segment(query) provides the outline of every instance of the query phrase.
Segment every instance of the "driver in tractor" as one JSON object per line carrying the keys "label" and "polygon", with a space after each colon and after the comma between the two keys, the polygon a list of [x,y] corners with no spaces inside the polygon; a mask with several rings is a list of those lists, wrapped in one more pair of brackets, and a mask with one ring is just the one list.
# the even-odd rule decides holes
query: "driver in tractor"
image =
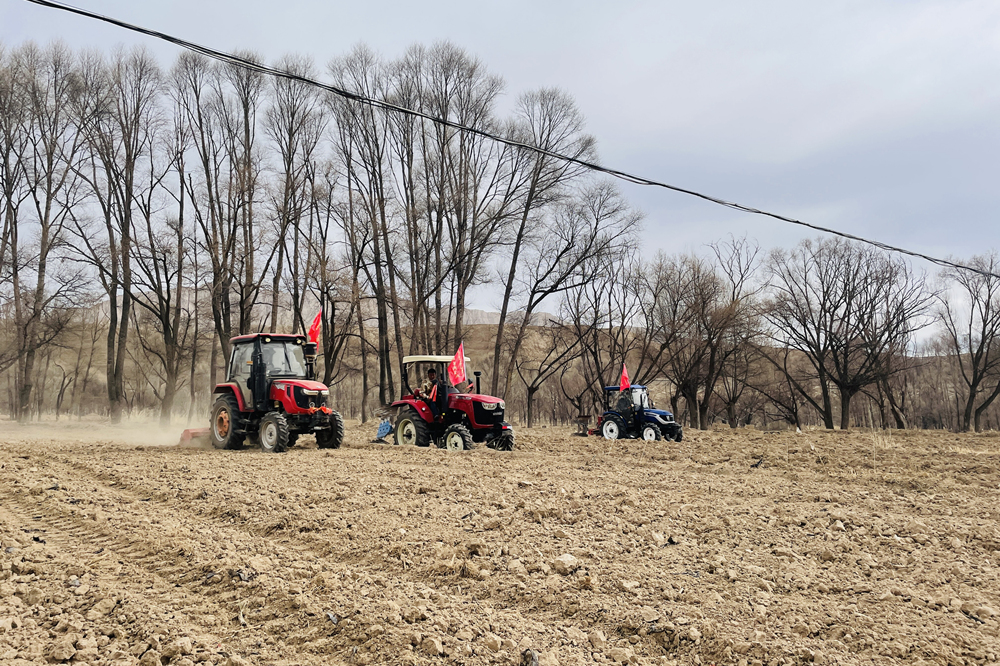
{"label": "driver in tractor", "polygon": [[427,372],[427,377],[420,388],[414,391],[415,397],[421,398],[429,408],[437,421],[443,418],[442,404],[446,404],[447,396],[447,389],[437,377],[436,369],[432,367]]}
{"label": "driver in tractor", "polygon": [[621,393],[617,405],[617,410],[625,419],[629,426],[633,425],[637,430],[641,428],[644,419],[642,412],[641,405],[636,405],[633,401],[632,391],[630,390]]}

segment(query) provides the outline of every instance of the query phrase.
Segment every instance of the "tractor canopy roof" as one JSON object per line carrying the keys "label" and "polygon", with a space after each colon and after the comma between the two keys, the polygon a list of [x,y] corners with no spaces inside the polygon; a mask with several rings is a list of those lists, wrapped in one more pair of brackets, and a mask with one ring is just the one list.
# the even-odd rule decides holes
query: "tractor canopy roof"
{"label": "tractor canopy roof", "polygon": [[260,337],[265,343],[272,340],[279,341],[295,341],[300,340],[305,341],[305,335],[299,334],[281,334],[259,333],[249,334],[233,337],[229,341],[234,344],[237,343],[251,342]]}
{"label": "tractor canopy roof", "polygon": [[[605,386],[603,390],[606,392],[620,392],[620,386]],[[632,384],[629,389],[637,389],[644,390],[648,388],[644,385],[640,385]]]}
{"label": "tractor canopy roof", "polygon": [[[444,363],[448,363],[452,361],[454,357],[452,356],[438,355],[418,355],[414,356],[407,356],[403,358],[403,363],[408,364],[425,362]],[[465,357],[465,361],[468,365],[471,361],[470,357]]]}

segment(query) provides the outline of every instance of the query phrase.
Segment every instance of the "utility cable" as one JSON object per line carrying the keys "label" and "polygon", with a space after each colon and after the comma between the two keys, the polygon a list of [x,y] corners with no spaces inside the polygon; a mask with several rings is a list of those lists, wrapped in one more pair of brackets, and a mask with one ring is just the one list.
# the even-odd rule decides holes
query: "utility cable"
{"label": "utility cable", "polygon": [[30,3],[79,15],[162,40],[213,59],[271,76],[292,80],[322,89],[333,94],[371,107],[412,116],[516,148],[531,151],[550,158],[570,163],[635,184],[657,187],[698,198],[721,206],[751,214],[759,215],[873,246],[886,251],[918,258],[943,267],[969,271],[1000,280],[1000,275],[946,259],[939,258],[874,240],[737,203],[699,192],[608,167],[506,137],[385,101],[372,98],[335,86],[200,45],[154,30],[52,0],[25,0]]}

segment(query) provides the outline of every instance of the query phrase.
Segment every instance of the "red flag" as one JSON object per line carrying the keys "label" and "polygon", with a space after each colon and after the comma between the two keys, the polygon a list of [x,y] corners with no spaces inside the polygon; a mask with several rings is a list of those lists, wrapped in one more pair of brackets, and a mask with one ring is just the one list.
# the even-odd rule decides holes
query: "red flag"
{"label": "red flag", "polygon": [[453,359],[448,365],[448,374],[452,386],[457,386],[458,384],[467,380],[464,352],[464,343],[460,343],[458,350]]}
{"label": "red flag", "polygon": [[631,385],[625,364],[623,362],[623,368],[620,381],[620,391],[623,392],[629,389]]}
{"label": "red flag", "polygon": [[311,342],[316,343],[318,340],[319,334],[321,330],[322,320],[322,310],[320,310],[314,319],[308,331],[308,337]]}

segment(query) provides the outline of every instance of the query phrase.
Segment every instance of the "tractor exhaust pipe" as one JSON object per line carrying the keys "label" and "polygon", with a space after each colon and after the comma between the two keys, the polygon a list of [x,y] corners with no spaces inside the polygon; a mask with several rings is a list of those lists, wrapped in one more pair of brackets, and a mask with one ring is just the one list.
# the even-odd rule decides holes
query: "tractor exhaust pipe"
{"label": "tractor exhaust pipe", "polygon": [[475,380],[476,388],[476,393],[481,395],[481,379],[482,371],[474,371]]}
{"label": "tractor exhaust pipe", "polygon": [[304,345],[303,351],[307,367],[307,377],[312,380],[315,380],[316,376],[315,364],[318,353],[318,344],[315,342],[309,342]]}

